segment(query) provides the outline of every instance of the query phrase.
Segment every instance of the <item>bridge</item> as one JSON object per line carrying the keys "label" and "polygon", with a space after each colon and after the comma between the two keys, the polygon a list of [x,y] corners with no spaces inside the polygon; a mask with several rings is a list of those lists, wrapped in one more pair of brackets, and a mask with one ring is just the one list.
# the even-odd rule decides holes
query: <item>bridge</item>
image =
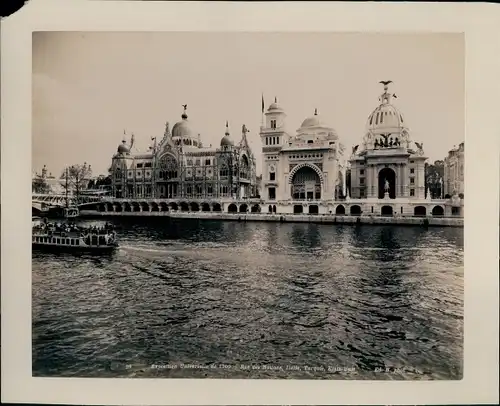
{"label": "bridge", "polygon": [[[32,193],[32,208],[41,211],[43,207],[58,206],[64,206],[66,203],[66,195],[54,194],[42,194]],[[85,204],[98,202],[102,200],[102,197],[98,196],[81,196],[78,198],[79,204]],[[68,196],[68,204],[73,206],[76,202],[76,198],[73,196]]]}

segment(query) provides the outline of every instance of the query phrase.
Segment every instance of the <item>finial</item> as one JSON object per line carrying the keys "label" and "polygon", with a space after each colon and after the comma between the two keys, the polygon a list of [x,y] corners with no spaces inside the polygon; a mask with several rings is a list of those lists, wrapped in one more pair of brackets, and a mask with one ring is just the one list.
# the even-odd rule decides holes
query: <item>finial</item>
{"label": "finial", "polygon": [[317,108],[315,108],[314,116],[315,115],[319,114],[317,112]]}
{"label": "finial", "polygon": [[226,119],[226,128],[225,135],[229,135],[228,121]]}
{"label": "finial", "polygon": [[277,103],[277,97],[275,96],[274,102]]}
{"label": "finial", "polygon": [[181,119],[187,119],[187,117],[188,117],[186,112],[187,108],[187,104],[184,104],[182,105],[183,109],[183,113],[181,117],[183,118]]}

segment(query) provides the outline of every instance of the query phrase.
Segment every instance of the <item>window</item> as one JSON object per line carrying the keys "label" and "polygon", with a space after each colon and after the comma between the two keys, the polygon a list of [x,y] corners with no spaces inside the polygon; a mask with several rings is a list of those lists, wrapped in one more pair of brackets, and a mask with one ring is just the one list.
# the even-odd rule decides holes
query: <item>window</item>
{"label": "window", "polygon": [[360,196],[361,198],[365,197],[365,190],[364,189],[360,189]]}
{"label": "window", "polygon": [[138,163],[137,166],[137,168],[142,168],[143,166],[143,164],[142,163]]}
{"label": "window", "polygon": [[275,129],[277,128],[276,121],[275,119],[270,121],[271,127],[271,129]]}
{"label": "window", "polygon": [[309,144],[313,144],[313,140],[308,140],[307,143]]}
{"label": "window", "polygon": [[206,159],[205,161],[205,165],[211,165],[211,160],[210,159]]}
{"label": "window", "polygon": [[413,196],[411,197],[415,196],[415,189],[410,189],[410,196]]}
{"label": "window", "polygon": [[277,175],[273,172],[271,173],[270,174],[270,179],[271,181],[275,181],[276,177],[275,175]]}
{"label": "window", "polygon": [[187,161],[187,165],[190,166],[194,165],[193,164],[193,163],[192,159],[188,159]]}
{"label": "window", "polygon": [[414,174],[414,168],[411,168],[410,171],[411,174]]}
{"label": "window", "polygon": [[365,184],[365,178],[360,178],[360,184],[363,185]]}
{"label": "window", "polygon": [[268,189],[269,195],[269,200],[275,200],[276,198],[276,192],[274,187],[272,187]]}
{"label": "window", "polygon": [[151,166],[152,166],[150,162],[146,163],[144,165],[145,168],[151,168]]}
{"label": "window", "polygon": [[201,164],[200,159],[196,159],[195,164],[196,166],[200,166]]}
{"label": "window", "polygon": [[410,184],[414,184],[415,183],[415,179],[413,178],[414,177],[410,178]]}
{"label": "window", "polygon": [[410,163],[414,163],[414,161],[412,160],[410,160]]}
{"label": "window", "polygon": [[360,171],[360,175],[364,175],[364,169],[361,169]]}

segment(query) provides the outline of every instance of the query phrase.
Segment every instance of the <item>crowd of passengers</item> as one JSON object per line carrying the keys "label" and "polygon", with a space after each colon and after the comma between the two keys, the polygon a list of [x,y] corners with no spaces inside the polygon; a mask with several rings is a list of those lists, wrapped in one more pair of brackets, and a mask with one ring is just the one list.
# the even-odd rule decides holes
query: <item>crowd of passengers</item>
{"label": "crowd of passengers", "polygon": [[48,223],[45,218],[45,221],[33,228],[37,230],[56,232],[64,232],[68,233],[73,232],[88,232],[92,234],[105,234],[110,232],[114,230],[114,227],[111,223],[107,222],[102,226],[96,226],[84,227],[78,226],[74,223],[59,223],[61,222],[53,223]]}

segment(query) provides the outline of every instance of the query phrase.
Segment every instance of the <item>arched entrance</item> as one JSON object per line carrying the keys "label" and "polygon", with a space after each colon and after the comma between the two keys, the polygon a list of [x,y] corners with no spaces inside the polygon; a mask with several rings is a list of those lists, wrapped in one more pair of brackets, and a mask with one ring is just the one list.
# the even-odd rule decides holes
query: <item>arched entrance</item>
{"label": "arched entrance", "polygon": [[335,214],[338,215],[345,215],[345,207],[342,205],[340,205],[336,207]]}
{"label": "arched entrance", "polygon": [[210,205],[207,203],[202,203],[202,211],[205,212],[209,212],[210,210]]}
{"label": "arched entrance", "polygon": [[189,206],[186,202],[182,202],[181,201],[180,206],[181,211],[189,211]]}
{"label": "arched entrance", "polygon": [[221,212],[222,210],[221,205],[218,203],[214,203],[213,206],[213,211],[217,212]]}
{"label": "arched entrance", "polygon": [[378,195],[379,199],[383,199],[385,194],[385,186],[387,181],[389,185],[389,197],[393,200],[396,196],[396,174],[394,170],[389,168],[383,168],[379,173],[378,177],[379,189]]}
{"label": "arched entrance", "polygon": [[392,206],[388,206],[386,205],[387,206],[382,206],[381,211],[381,215],[384,216],[392,216],[393,214],[393,210]]}
{"label": "arched entrance", "polygon": [[199,211],[200,209],[200,208],[197,202],[192,202],[191,201],[190,206],[191,211]]}
{"label": "arched entrance", "polygon": [[272,213],[273,212],[273,208],[272,205],[269,205],[268,210],[269,213]]}
{"label": "arched entrance", "polygon": [[426,208],[423,206],[416,206],[414,209],[414,216],[426,216]]}
{"label": "arched entrance", "polygon": [[442,206],[435,206],[432,210],[432,215],[435,216],[443,216],[444,214],[444,210]]}
{"label": "arched entrance", "polygon": [[302,214],[303,212],[303,206],[301,205],[294,205],[293,212],[295,214]]}
{"label": "arched entrance", "polygon": [[350,215],[353,216],[357,216],[361,215],[361,207],[358,205],[354,205],[350,207]]}
{"label": "arched entrance", "polygon": [[236,213],[237,211],[237,206],[235,204],[231,203],[228,207],[228,212],[231,213]]}
{"label": "arched entrance", "polygon": [[321,199],[321,179],[317,172],[309,166],[303,166],[292,175],[291,184],[291,197],[295,200],[317,200]]}
{"label": "arched entrance", "polygon": [[248,212],[248,205],[246,204],[241,204],[239,210],[240,212],[244,213]]}
{"label": "arched entrance", "polygon": [[319,209],[318,205],[310,205],[309,208],[309,214],[317,214],[319,213]]}

